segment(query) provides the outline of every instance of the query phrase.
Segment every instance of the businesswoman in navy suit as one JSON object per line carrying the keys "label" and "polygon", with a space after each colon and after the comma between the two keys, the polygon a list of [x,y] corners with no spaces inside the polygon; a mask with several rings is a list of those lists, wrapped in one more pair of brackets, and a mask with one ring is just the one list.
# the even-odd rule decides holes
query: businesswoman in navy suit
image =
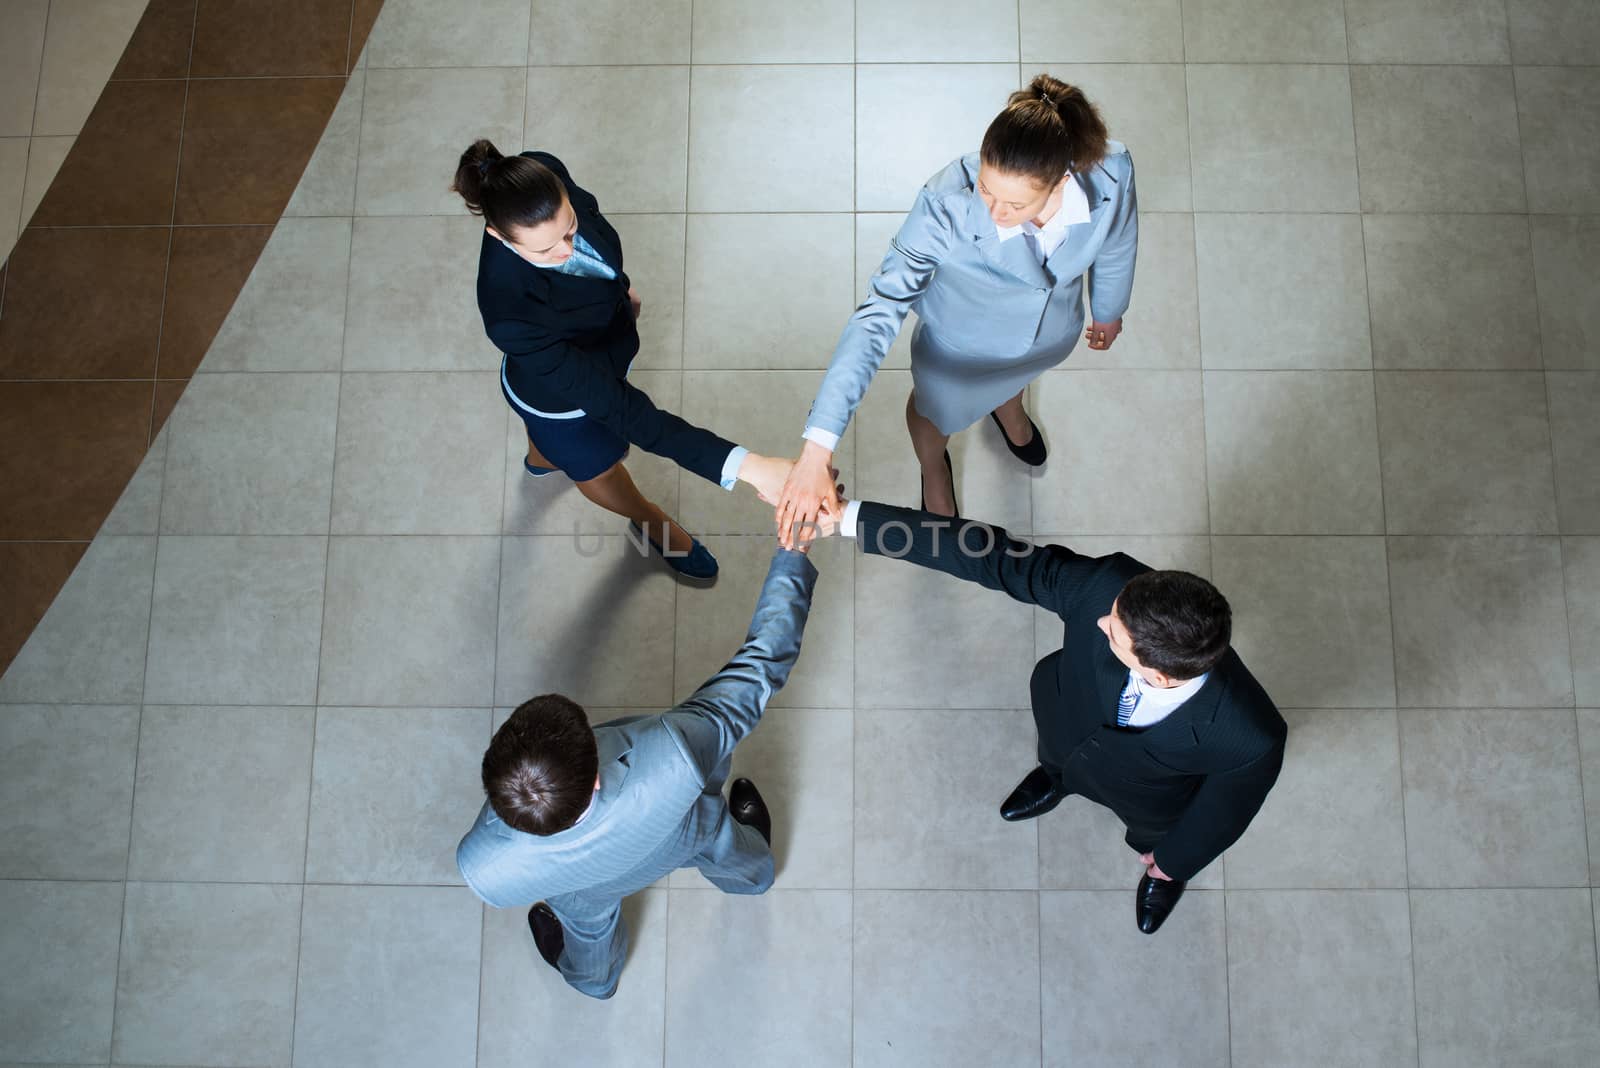
{"label": "businesswoman in navy suit", "polygon": [[693,578],[714,577],[718,564],[709,552],[639,491],[621,462],[631,442],[731,491],[737,481],[750,482],[765,501],[775,502],[791,462],[760,456],[659,408],[625,378],[641,343],[634,323],[642,304],[624,271],[620,238],[600,212],[596,198],[574,183],[562,161],[543,151],[505,157],[489,141],[479,140],[462,154],[452,187],[486,223],[480,254],[477,297],[486,332],[503,354],[501,381],[504,397],[525,423],[529,443],[525,469],[535,478],[562,471],[589,500],[630,520],[674,570]]}
{"label": "businesswoman in navy suit", "polygon": [[[912,393],[906,411],[908,430],[921,467],[924,507],[946,516],[958,511],[947,446],[950,436],[988,415],[998,425],[1012,454],[1031,467],[1045,462],[1046,444],[1022,405],[1027,383],[1068,357],[1082,331],[1093,349],[1109,349],[1120,332],[1132,289],[1137,239],[1137,214],[1131,158],[1123,145],[1111,140],[1097,110],[1077,88],[1043,74],[1012,96],[985,133],[980,151],[955,160],[927,181],[871,282],[868,295],[847,323],[805,425],[803,451],[783,490],[777,516],[781,536],[792,545],[794,525],[814,521],[821,506],[839,507],[829,472],[831,454],[910,310],[919,313],[911,344]],[[1086,274],[1092,318],[1085,324],[1082,298]]]}

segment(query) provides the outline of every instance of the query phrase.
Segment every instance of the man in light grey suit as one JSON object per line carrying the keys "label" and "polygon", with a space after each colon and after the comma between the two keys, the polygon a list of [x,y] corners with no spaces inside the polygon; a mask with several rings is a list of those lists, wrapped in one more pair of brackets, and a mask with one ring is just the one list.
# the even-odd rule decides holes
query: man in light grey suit
{"label": "man in light grey suit", "polygon": [[528,919],[541,954],[575,989],[594,998],[608,998],[615,992],[628,948],[628,934],[620,914],[621,900],[680,867],[696,866],[713,884],[728,893],[763,894],[774,882],[770,816],[753,783],[737,779],[726,802],[721,793],[737,742],[755,728],[772,694],[783,686],[799,653],[817,572],[803,553],[779,549],[770,566],[745,643],[728,664],[684,702],[663,714],[619,719],[590,728],[582,708],[557,694],[534,698],[518,708],[496,733],[484,758],[483,777],[488,799],[456,852],[464,880],[485,902],[496,907],[531,907]]}

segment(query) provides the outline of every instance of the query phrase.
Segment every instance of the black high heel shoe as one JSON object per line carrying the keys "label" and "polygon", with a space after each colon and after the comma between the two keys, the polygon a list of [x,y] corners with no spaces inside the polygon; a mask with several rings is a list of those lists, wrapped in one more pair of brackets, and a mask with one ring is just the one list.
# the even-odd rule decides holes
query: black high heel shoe
{"label": "black high heel shoe", "polygon": [[[947,449],[943,454],[943,459],[950,477],[952,494],[951,493],[955,514],[952,518],[959,517],[959,505],[956,501],[952,462]],[[925,492],[921,496],[921,510],[927,511]]]}
{"label": "black high heel shoe", "polygon": [[1012,443],[997,415],[991,411],[992,419],[1001,432],[1002,438],[1011,454],[1030,467],[1039,467],[1045,463],[1047,456],[1047,450],[1038,428],[1028,416],[1032,437],[1025,445],[1019,446]]}

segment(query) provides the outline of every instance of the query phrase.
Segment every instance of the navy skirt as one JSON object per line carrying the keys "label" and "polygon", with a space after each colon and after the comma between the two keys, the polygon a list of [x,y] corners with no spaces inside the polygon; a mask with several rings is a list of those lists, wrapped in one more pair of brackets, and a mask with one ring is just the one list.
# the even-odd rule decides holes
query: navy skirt
{"label": "navy skirt", "polygon": [[628,442],[580,409],[566,412],[545,412],[526,404],[511,391],[506,375],[503,361],[501,375],[502,392],[508,403],[524,422],[528,437],[540,454],[575,482],[588,481],[604,473],[621,460],[629,450]]}

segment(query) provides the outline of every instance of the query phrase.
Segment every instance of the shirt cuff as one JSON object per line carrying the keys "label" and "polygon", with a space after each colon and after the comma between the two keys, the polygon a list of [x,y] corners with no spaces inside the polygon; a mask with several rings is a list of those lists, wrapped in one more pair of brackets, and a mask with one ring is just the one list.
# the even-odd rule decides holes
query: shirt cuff
{"label": "shirt cuff", "polygon": [[724,489],[730,491],[734,489],[738,480],[738,473],[744,459],[750,453],[747,448],[740,446],[735,446],[727,456],[721,471],[720,484]]}
{"label": "shirt cuff", "polygon": [[857,534],[858,515],[862,502],[858,500],[852,500],[847,503],[841,522],[839,532],[842,537],[855,538]]}
{"label": "shirt cuff", "polygon": [[832,452],[836,451],[841,435],[813,426],[807,426],[803,433],[803,437],[820,445]]}

